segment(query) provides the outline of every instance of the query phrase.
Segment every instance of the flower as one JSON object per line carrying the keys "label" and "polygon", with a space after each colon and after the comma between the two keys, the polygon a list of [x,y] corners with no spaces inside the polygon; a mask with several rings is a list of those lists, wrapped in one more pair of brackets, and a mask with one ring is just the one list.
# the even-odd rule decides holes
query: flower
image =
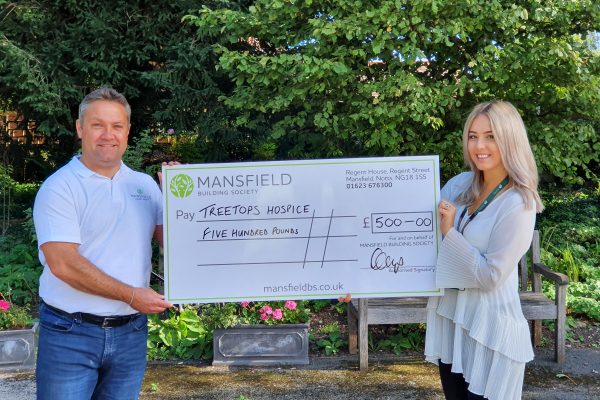
{"label": "flower", "polygon": [[261,313],[263,313],[267,315],[271,315],[273,312],[272,308],[268,305],[264,305],[259,311]]}
{"label": "flower", "polygon": [[264,324],[268,325],[281,324],[299,324],[309,322],[310,310],[303,301],[295,301],[291,300],[283,301],[278,301],[263,302],[249,301],[243,301],[237,304],[236,320],[235,323],[240,324]]}
{"label": "flower", "polygon": [[297,308],[297,304],[295,301],[291,300],[287,300],[285,303],[284,307],[289,310],[294,310]]}
{"label": "flower", "polygon": [[167,130],[167,134],[169,135],[173,135],[175,132],[176,131],[172,128],[170,128]]}
{"label": "flower", "polygon": [[15,304],[11,304],[10,299],[10,291],[7,295],[8,299],[0,292],[0,330],[11,329],[21,329],[32,324],[32,319],[30,315],[28,306],[20,306]]}

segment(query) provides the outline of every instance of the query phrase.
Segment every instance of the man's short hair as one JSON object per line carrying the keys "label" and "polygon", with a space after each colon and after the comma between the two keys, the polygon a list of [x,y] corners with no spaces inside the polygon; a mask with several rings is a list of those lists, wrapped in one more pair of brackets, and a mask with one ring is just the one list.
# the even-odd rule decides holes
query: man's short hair
{"label": "man's short hair", "polygon": [[82,101],[79,106],[79,113],[78,117],[81,122],[83,122],[83,117],[89,105],[95,101],[103,100],[108,101],[112,101],[116,102],[120,104],[125,108],[127,114],[128,120],[130,124],[131,108],[125,96],[120,93],[114,89],[106,87],[102,87],[93,91],[86,95]]}

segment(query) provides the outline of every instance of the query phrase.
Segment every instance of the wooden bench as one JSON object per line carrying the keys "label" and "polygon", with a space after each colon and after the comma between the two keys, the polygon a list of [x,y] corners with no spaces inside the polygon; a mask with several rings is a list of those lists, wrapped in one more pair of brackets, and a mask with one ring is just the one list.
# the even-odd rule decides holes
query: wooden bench
{"label": "wooden bench", "polygon": [[[563,274],[552,271],[540,262],[540,247],[539,232],[535,231],[530,249],[519,263],[521,305],[525,318],[530,321],[532,340],[533,345],[539,345],[541,337],[541,320],[556,320],[555,337],[555,361],[560,364],[565,361],[565,333],[567,277]],[[356,354],[358,348],[360,370],[368,370],[368,326],[380,324],[401,324],[426,322],[427,297],[410,297],[406,298],[393,298],[353,299],[348,306],[349,354]],[[549,279],[555,283],[555,301],[551,300],[543,294],[541,281],[542,277]]]}

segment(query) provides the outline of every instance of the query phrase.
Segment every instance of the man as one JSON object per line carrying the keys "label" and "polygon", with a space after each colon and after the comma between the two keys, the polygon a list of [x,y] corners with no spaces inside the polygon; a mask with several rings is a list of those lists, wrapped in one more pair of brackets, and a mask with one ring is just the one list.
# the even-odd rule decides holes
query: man
{"label": "man", "polygon": [[113,89],[100,88],[87,95],[80,104],[76,130],[82,144],[82,154],[74,158],[45,181],[36,197],[33,214],[40,252],[39,257],[44,269],[40,279],[40,329],[36,376],[38,399],[136,399],[140,391],[146,363],[147,314],[161,312],[172,305],[148,286],[151,269],[151,238],[162,244],[162,211],[160,190],[150,176],[130,170],[121,160],[127,146],[131,109],[125,97]]}

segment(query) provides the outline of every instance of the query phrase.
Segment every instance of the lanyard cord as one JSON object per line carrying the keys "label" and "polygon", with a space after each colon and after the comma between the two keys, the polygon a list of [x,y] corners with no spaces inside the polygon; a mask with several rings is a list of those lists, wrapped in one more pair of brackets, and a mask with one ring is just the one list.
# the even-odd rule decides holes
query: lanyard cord
{"label": "lanyard cord", "polygon": [[508,175],[504,180],[502,180],[499,184],[490,194],[484,201],[469,217],[462,228],[460,228],[462,221],[468,209],[468,205],[464,208],[460,216],[457,226],[457,230],[462,234],[469,223],[482,211],[483,211],[498,193],[500,191],[507,185],[509,181]]}

